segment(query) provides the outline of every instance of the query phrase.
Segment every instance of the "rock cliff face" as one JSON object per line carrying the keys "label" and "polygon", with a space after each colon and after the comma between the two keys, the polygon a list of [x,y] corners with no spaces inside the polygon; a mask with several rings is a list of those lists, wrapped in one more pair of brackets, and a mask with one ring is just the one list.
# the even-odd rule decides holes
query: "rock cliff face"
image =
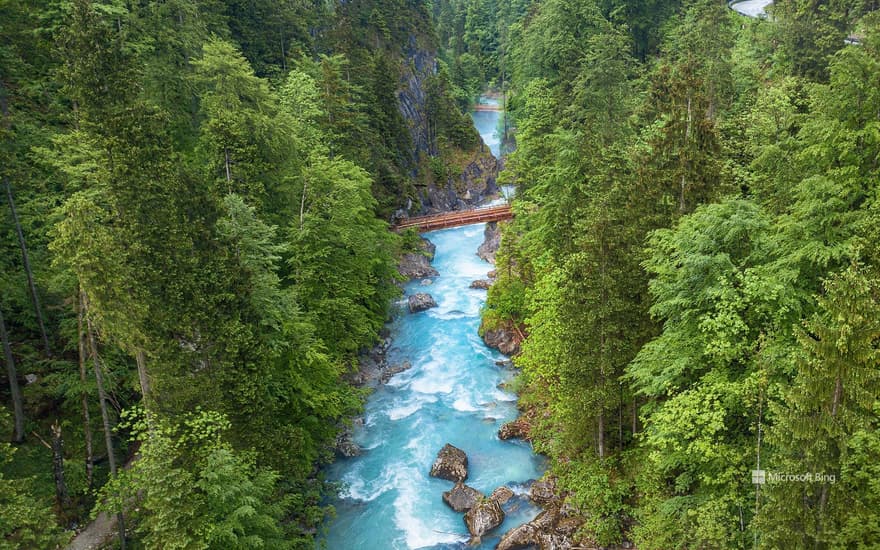
{"label": "rock cliff face", "polygon": [[[462,127],[454,129],[460,134],[466,131],[471,146],[463,147],[453,144],[456,140],[444,134],[448,129],[438,122],[439,110],[457,110],[451,98],[445,97],[443,88],[437,86],[438,70],[436,48],[422,44],[416,35],[410,35],[407,44],[402,48],[403,60],[401,76],[397,95],[400,111],[410,131],[412,147],[412,177],[416,182],[418,203],[409,203],[397,213],[397,217],[454,210],[473,207],[498,191],[496,180],[498,170],[497,161],[481,141],[473,127],[467,128],[468,119]],[[459,112],[446,112],[441,115],[447,121],[461,116]]]}

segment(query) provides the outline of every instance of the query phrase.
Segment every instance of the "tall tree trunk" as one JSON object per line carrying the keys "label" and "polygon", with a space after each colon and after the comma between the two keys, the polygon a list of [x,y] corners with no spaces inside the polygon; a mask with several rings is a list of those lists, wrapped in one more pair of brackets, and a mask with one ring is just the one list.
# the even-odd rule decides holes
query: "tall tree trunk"
{"label": "tall tree trunk", "polygon": [[231,176],[231,160],[228,148],[224,148],[225,162],[225,170],[227,183],[231,184],[232,179]]}
{"label": "tall tree trunk", "polygon": [[692,99],[688,95],[687,102],[687,112],[685,136],[685,140],[682,153],[682,171],[680,181],[680,194],[679,211],[683,214],[686,210],[686,202],[685,198],[687,181],[687,174],[689,163],[687,159],[687,148],[691,139],[693,119]]}
{"label": "tall tree trunk", "polygon": [[[821,535],[823,531],[823,523],[825,510],[827,505],[829,489],[829,485],[828,481],[823,481],[819,502],[818,533],[820,537],[815,540],[815,548],[820,548],[824,547],[820,541]],[[842,378],[839,373],[836,378],[834,391],[832,399],[831,416],[832,420],[837,418],[840,403],[842,399]]]}
{"label": "tall tree trunk", "polygon": [[63,454],[63,442],[61,426],[56,419],[51,428],[52,435],[51,442],[51,449],[53,457],[53,473],[56,489],[56,499],[63,510],[70,506],[70,499],[65,480]]}
{"label": "tall tree trunk", "polygon": [[23,401],[17,378],[17,373],[7,331],[5,326],[5,322],[1,309],[0,312],[0,338],[3,346],[10,388],[11,397],[13,402],[14,418],[14,426],[13,441],[18,443],[24,441],[24,422]]}
{"label": "tall tree trunk", "polygon": [[23,264],[26,275],[31,298],[39,328],[46,357],[51,357],[51,351],[42,313],[41,307],[34,280],[32,269],[29,260],[29,255],[20,222],[18,218],[11,187],[8,177],[4,176],[4,184],[8,201],[20,247],[22,255]]}
{"label": "tall tree trunk", "polygon": [[[88,306],[88,298],[83,294],[83,305],[85,310],[87,327],[88,340],[93,361],[93,365],[96,381],[105,439],[105,444],[107,452],[111,476],[113,478],[117,478],[117,466],[114,452],[107,400],[107,396],[104,388],[102,368],[99,360],[95,338],[93,325],[87,314]],[[121,511],[117,513],[117,517],[119,528],[119,537],[122,550],[126,548],[125,539],[125,528],[124,517]]]}
{"label": "tall tree trunk", "polygon": [[77,291],[76,304],[78,335],[79,369],[80,380],[82,388],[81,395],[81,402],[84,426],[85,450],[86,451],[85,462],[87,482],[87,487],[91,490],[93,483],[94,459],[92,434],[88,401],[88,393],[86,389],[87,382],[86,361],[86,350],[85,335],[83,323],[83,300],[82,293]]}
{"label": "tall tree trunk", "polygon": [[152,404],[152,397],[151,386],[147,372],[145,352],[139,349],[136,354],[136,360],[140,385],[141,387],[143,402],[146,408],[149,408]]}

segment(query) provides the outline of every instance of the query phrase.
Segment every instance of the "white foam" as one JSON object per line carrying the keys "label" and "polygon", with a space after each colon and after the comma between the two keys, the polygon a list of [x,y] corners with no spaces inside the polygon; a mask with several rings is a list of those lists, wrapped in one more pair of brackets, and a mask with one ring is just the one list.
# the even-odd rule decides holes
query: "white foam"
{"label": "white foam", "polygon": [[453,408],[459,411],[464,412],[475,412],[480,410],[470,402],[467,398],[463,397],[458,397],[453,403]]}
{"label": "white foam", "polygon": [[454,378],[448,378],[442,379],[432,376],[423,376],[411,382],[411,389],[422,394],[432,395],[437,394],[448,394],[452,392],[454,388]]}
{"label": "white foam", "polygon": [[394,501],[395,515],[395,524],[405,535],[407,547],[413,549],[453,543],[465,542],[468,538],[464,534],[458,535],[438,527],[436,519],[420,514],[420,497],[424,497],[423,491],[418,491],[420,472],[413,468],[401,468],[401,477],[409,480],[400,479],[404,482],[399,486],[398,496]]}
{"label": "white foam", "polygon": [[394,471],[392,465],[384,469],[380,477],[369,480],[364,476],[359,473],[359,468],[354,470],[344,477],[347,487],[343,494],[344,497],[364,502],[370,502],[395,487],[395,476],[391,473]]}
{"label": "white foam", "polygon": [[402,419],[410,416],[421,409],[426,403],[434,403],[438,399],[430,397],[414,398],[399,406],[389,409],[387,414],[390,420],[394,421]]}

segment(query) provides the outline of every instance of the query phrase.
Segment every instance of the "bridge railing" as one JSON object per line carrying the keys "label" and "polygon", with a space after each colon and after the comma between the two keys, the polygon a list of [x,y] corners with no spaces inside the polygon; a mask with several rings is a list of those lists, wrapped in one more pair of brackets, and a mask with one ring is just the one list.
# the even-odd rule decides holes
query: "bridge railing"
{"label": "bridge railing", "polygon": [[498,221],[512,218],[513,214],[509,205],[499,205],[501,206],[482,207],[433,215],[414,217],[403,220],[393,227],[398,231],[413,227],[417,228],[421,231],[427,231],[454,227],[492,221]]}

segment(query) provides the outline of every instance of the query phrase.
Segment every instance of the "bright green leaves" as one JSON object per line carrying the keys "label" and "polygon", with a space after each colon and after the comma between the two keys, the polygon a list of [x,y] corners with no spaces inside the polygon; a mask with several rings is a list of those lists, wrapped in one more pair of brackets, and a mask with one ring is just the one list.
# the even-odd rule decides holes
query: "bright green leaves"
{"label": "bright green leaves", "polygon": [[317,334],[340,356],[350,358],[358,351],[371,343],[384,321],[387,302],[395,293],[392,257],[398,241],[388,230],[387,225],[374,217],[375,202],[370,193],[370,180],[366,172],[348,161],[315,157],[304,173],[298,194],[300,201],[299,217],[293,219],[289,233],[291,255],[288,261],[290,276],[300,302],[317,328]]}
{"label": "bright green leaves", "polygon": [[266,81],[255,76],[247,61],[232,44],[214,38],[204,45],[201,59],[193,61],[198,83],[202,89],[200,96],[202,117],[206,118],[201,126],[200,146],[212,176],[221,181],[221,189],[227,192],[235,192],[256,200],[262,200],[272,182],[266,178],[274,169],[283,151],[283,135],[274,120],[277,113],[277,105]]}
{"label": "bright green leaves", "polygon": [[651,314],[664,322],[664,330],[660,337],[647,345],[629,369],[630,375],[640,389],[650,395],[661,395],[670,389],[683,388],[694,377],[715,367],[741,369],[754,351],[757,335],[773,327],[780,314],[786,312],[788,298],[785,280],[773,280],[765,266],[778,255],[769,234],[769,218],[752,202],[741,200],[730,200],[723,203],[699,208],[694,214],[683,219],[675,230],[659,230],[652,235],[649,248],[650,255],[644,266],[654,276],[649,286],[653,299]]}
{"label": "bright green leaves", "polygon": [[[0,550],[15,550],[21,548],[54,548],[67,540],[69,536],[63,535],[57,524],[48,498],[44,499],[34,495],[36,486],[33,479],[27,478],[11,479],[2,472],[13,459],[16,448],[4,441],[0,443]],[[0,409],[0,425],[6,434],[10,423],[9,413],[4,409]]]}
{"label": "bright green leaves", "polygon": [[142,442],[139,459],[104,491],[108,495],[118,492],[119,504],[133,498],[138,500],[138,507],[134,511],[143,542],[146,546],[179,549],[219,549],[290,548],[293,544],[287,541],[279,525],[284,509],[284,503],[273,495],[278,477],[273,471],[257,468],[249,454],[235,451],[224,437],[230,423],[218,413],[199,411],[185,416],[175,423],[153,417],[135,419],[132,426],[134,437]]}

